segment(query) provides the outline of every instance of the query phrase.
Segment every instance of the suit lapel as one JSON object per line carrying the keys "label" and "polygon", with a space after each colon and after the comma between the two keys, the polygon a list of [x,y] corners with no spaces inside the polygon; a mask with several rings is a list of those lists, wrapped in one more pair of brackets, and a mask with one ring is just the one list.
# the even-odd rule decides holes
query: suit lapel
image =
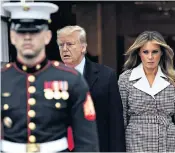
{"label": "suit lapel", "polygon": [[91,62],[87,57],[86,59],[84,71],[84,76],[89,86],[89,87],[91,91],[94,85],[98,79],[98,74],[99,70],[93,62]]}

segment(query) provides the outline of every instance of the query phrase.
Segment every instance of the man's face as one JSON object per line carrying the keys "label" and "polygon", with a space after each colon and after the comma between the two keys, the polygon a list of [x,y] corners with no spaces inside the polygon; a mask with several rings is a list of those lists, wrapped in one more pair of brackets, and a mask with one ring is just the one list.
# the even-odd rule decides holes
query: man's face
{"label": "man's face", "polygon": [[31,58],[37,57],[40,53],[45,51],[45,45],[46,45],[50,42],[51,36],[51,35],[50,31],[43,31],[36,33],[18,33],[12,30],[11,31],[11,40],[12,44],[16,47],[17,51],[17,55],[18,57],[30,59]]}
{"label": "man's face", "polygon": [[86,44],[82,44],[79,40],[79,37],[78,32],[74,32],[70,34],[64,34],[62,33],[57,40],[57,42],[59,46],[60,53],[62,61],[67,65],[72,67],[76,66],[80,63],[84,56],[86,49]]}

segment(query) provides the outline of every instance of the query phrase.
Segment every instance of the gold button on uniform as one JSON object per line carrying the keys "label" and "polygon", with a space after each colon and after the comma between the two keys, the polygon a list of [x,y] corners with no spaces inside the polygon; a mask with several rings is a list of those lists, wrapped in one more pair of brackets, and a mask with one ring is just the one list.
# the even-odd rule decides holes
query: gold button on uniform
{"label": "gold button on uniform", "polygon": [[28,124],[28,127],[32,130],[34,130],[36,127],[35,123],[31,122]]}
{"label": "gold button on uniform", "polygon": [[4,110],[8,110],[9,109],[9,105],[8,104],[4,104],[4,107],[3,105]]}
{"label": "gold button on uniform", "polygon": [[32,143],[36,142],[36,137],[34,135],[30,135],[29,137],[29,141]]}
{"label": "gold button on uniform", "polygon": [[11,118],[7,117],[4,117],[3,122],[6,127],[11,128],[12,126],[12,122]]}
{"label": "gold button on uniform", "polygon": [[4,92],[3,94],[2,92],[2,97],[8,97],[12,95],[8,92]]}
{"label": "gold button on uniform", "polygon": [[30,82],[34,82],[35,80],[35,76],[31,75],[28,77],[28,81]]}
{"label": "gold button on uniform", "polygon": [[7,64],[6,65],[7,69],[8,68],[12,65],[9,63]]}
{"label": "gold button on uniform", "polygon": [[36,104],[36,100],[33,98],[29,98],[28,101],[29,105],[35,105]]}
{"label": "gold button on uniform", "polygon": [[37,63],[36,68],[38,71],[41,67],[41,65],[39,64],[38,65]]}
{"label": "gold button on uniform", "polygon": [[28,92],[31,93],[31,94],[36,92],[36,88],[34,86],[30,86],[28,89]]}
{"label": "gold button on uniform", "polygon": [[57,61],[55,61],[54,64],[55,66],[59,66],[59,62]]}
{"label": "gold button on uniform", "polygon": [[29,110],[28,112],[28,116],[31,117],[35,117],[36,116],[36,112],[33,110]]}
{"label": "gold button on uniform", "polygon": [[56,108],[60,108],[61,106],[61,105],[58,101],[55,105]]}
{"label": "gold button on uniform", "polygon": [[22,68],[25,72],[27,70],[27,66],[23,65]]}

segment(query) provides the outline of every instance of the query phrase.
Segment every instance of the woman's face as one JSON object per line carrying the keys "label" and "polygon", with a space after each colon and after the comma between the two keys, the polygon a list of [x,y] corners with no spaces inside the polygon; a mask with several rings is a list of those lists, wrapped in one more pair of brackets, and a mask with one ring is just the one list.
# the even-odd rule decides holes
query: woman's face
{"label": "woman's face", "polygon": [[160,45],[156,44],[157,43],[153,40],[154,41],[149,41],[143,45],[140,49],[139,54],[140,57],[144,68],[147,69],[151,70],[151,69],[153,70],[158,67],[159,62],[161,58],[162,52],[160,48]]}

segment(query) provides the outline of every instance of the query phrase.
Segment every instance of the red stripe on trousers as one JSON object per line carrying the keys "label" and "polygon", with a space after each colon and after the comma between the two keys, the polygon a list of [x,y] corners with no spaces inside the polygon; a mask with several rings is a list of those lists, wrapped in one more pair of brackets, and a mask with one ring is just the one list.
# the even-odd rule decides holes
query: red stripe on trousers
{"label": "red stripe on trousers", "polygon": [[67,130],[68,143],[68,147],[70,151],[73,150],[74,146],[74,142],[73,137],[72,128],[69,126]]}

